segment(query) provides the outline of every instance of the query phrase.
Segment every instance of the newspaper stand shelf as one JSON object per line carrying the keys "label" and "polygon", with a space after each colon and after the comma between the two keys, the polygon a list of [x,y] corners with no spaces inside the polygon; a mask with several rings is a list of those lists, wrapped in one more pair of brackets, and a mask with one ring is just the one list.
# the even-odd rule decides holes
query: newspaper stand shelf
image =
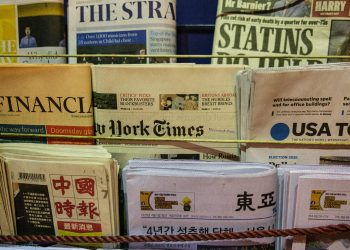
{"label": "newspaper stand shelf", "polygon": [[[12,236],[0,235],[0,244],[17,243],[64,243],[122,243],[145,242],[177,242],[200,241],[218,240],[241,239],[252,238],[275,237],[284,237],[293,236],[295,242],[302,241],[308,236],[313,235],[333,235],[339,233],[350,232],[350,225],[346,224],[340,224],[336,225],[330,225],[321,227],[305,228],[279,229],[227,233],[197,234],[169,235],[142,236],[144,235],[134,236],[103,236],[99,237],[89,236],[41,236],[37,235],[17,236]],[[194,139],[171,139],[149,138],[132,138],[112,137],[84,136],[33,134],[0,133],[0,139],[3,137],[52,137],[76,139],[103,139],[122,140],[153,141],[176,141],[207,142],[232,143],[255,143],[286,144],[309,145],[313,144],[332,145],[337,145],[341,146],[350,145],[350,142],[344,142],[324,143],[318,142],[314,143],[310,142],[296,142],[262,141],[240,140],[216,140]],[[245,57],[245,56],[225,55],[162,55],[162,57],[171,58],[228,58]],[[75,57],[138,57],[138,55],[96,54],[90,55],[57,55],[55,56],[64,58]],[[304,56],[270,56],[272,58],[280,57],[281,58],[301,58],[346,59],[350,59],[350,56],[316,56],[312,57]],[[28,57],[28,55],[9,55],[0,53],[0,57]],[[30,57],[51,57],[54,55],[30,55]],[[157,55],[145,55],[146,58],[153,58],[158,57]],[[254,59],[262,56],[253,56]],[[268,58],[269,56],[264,56],[264,58]],[[252,58],[252,56],[247,56],[246,57]]]}

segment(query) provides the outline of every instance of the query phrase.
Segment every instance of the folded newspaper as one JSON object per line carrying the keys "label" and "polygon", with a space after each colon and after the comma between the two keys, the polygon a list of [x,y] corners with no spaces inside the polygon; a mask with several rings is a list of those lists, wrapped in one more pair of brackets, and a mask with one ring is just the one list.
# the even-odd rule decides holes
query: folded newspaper
{"label": "folded newspaper", "polygon": [[[279,167],[278,172],[279,191],[278,198],[278,227],[283,228],[324,226],[330,224],[349,223],[349,214],[346,216],[346,210],[341,209],[342,203],[336,205],[339,197],[346,198],[344,190],[345,184],[339,189],[340,181],[337,183],[338,177],[350,180],[350,169],[345,166],[339,166],[327,165],[323,166],[293,165],[288,165]],[[291,245],[291,239],[287,239],[286,243],[282,238],[280,249],[290,249]],[[326,237],[322,236],[324,242],[331,242],[337,237]],[[325,188],[327,186],[326,191],[323,192],[321,187]],[[317,187],[312,188],[312,184]],[[327,191],[333,192],[333,195]],[[330,197],[326,199],[327,195]],[[293,249],[295,247],[293,242]],[[304,179],[307,179],[306,183]]]}
{"label": "folded newspaper", "polygon": [[[235,65],[208,66],[188,64],[168,65],[139,65],[127,66],[97,65],[92,67],[94,99],[95,131],[98,136],[112,136],[117,140],[99,140],[113,155],[123,167],[129,159],[138,158],[185,159],[221,160],[239,160],[238,149],[237,145],[233,143],[215,143],[215,140],[232,139],[237,139],[235,77],[235,73],[244,67]],[[193,142],[141,141],[148,138],[171,139],[206,139],[211,141],[203,143]],[[141,139],[137,141],[118,141],[118,137],[125,139]]]}
{"label": "folded newspaper", "polygon": [[[271,229],[275,227],[276,200],[276,184],[277,179],[276,170],[273,166],[258,164],[245,164],[226,162],[222,162],[150,160],[133,160],[123,169],[122,177],[126,201],[128,234],[133,235],[185,234],[198,233],[218,233],[251,230],[258,230]],[[268,249],[274,249],[274,238],[264,238],[262,239],[249,239],[240,241],[210,242],[191,244],[184,243],[166,245],[170,248],[206,249],[212,245],[225,247],[230,246],[249,246],[262,244]],[[165,245],[147,244],[148,247],[160,248]]]}
{"label": "folded newspaper", "polygon": [[[0,133],[9,133],[35,135],[39,134],[58,135],[90,136],[94,134],[93,125],[93,112],[91,104],[92,95],[91,84],[91,70],[89,65],[44,65],[22,64],[2,64],[0,68]],[[5,137],[1,137],[0,141],[12,140],[21,141],[33,141],[45,143],[92,144],[94,140],[68,139],[63,138]]]}
{"label": "folded newspaper", "polygon": [[72,235],[91,236],[114,235],[119,234],[118,191],[118,165],[104,149],[96,146],[26,144],[5,144],[0,144],[0,163],[1,189],[0,222],[1,234],[6,235]]}
{"label": "folded newspaper", "polygon": [[[294,222],[296,227],[304,227],[323,226],[333,224],[350,224],[350,212],[349,208],[350,196],[350,175],[334,175],[315,174],[311,175],[301,176],[298,182],[297,197]],[[349,232],[341,234],[335,235],[328,237],[321,237],[317,236],[308,238],[305,245],[305,249],[318,249],[341,250],[349,249],[350,245],[349,239],[350,233]]]}
{"label": "folded newspaper", "polygon": [[[246,151],[246,161],[270,162],[278,165],[283,164],[319,164],[324,160],[329,160],[348,155],[346,146],[314,145],[272,145],[267,142],[281,142],[288,141],[307,144],[334,142],[340,143],[349,141],[349,128],[348,118],[350,114],[350,98],[347,94],[349,90],[348,79],[350,72],[350,65],[346,63],[284,68],[274,69],[259,69],[247,70],[238,75],[239,96],[240,104],[240,126],[241,138],[251,140],[266,141],[266,144],[248,144]],[[306,148],[305,152],[300,148]]]}
{"label": "folded newspaper", "polygon": [[[176,0],[164,0],[160,1],[148,0],[140,1],[118,0],[103,0],[99,1],[91,0],[83,1],[68,1],[68,8],[69,53],[72,54],[129,54],[140,55],[137,57],[104,57],[103,55],[96,57],[82,57],[69,59],[71,63],[81,63],[88,62],[96,64],[133,64],[174,62],[173,59],[163,57],[160,55],[172,55],[176,54]],[[144,58],[145,54],[161,56],[154,58]]]}
{"label": "folded newspaper", "polygon": [[[65,58],[55,57],[58,54],[66,54],[66,40],[64,16],[64,0],[2,0],[0,3],[0,54],[16,55],[18,54],[29,55],[29,57],[0,57],[0,63],[63,63],[67,62]],[[30,57],[32,55],[41,55],[43,54],[53,55],[50,57]]]}
{"label": "folded newspaper", "polygon": [[218,5],[213,47],[213,55],[230,55],[239,56],[235,58],[216,58],[211,61],[216,64],[244,64],[256,67],[276,67],[299,66],[331,62],[349,61],[349,58],[329,59],[323,57],[328,56],[349,56],[350,36],[350,20],[349,15],[350,1],[296,0],[259,0],[255,1],[229,0],[219,0]]}

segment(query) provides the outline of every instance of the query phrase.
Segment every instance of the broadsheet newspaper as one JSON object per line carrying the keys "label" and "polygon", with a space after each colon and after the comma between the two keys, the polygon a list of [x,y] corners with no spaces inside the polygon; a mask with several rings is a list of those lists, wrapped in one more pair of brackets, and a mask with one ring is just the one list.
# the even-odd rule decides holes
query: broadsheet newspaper
{"label": "broadsheet newspaper", "polygon": [[[132,66],[93,66],[93,82],[96,135],[129,138],[189,139],[209,139],[216,140],[237,138],[236,123],[236,114],[235,73],[243,67],[239,66],[225,66],[167,65],[136,65]],[[99,143],[104,144],[123,167],[129,159],[135,158],[190,159],[219,160],[239,160],[237,145],[232,143],[218,143],[212,142],[208,143],[152,141],[145,142],[137,141],[99,140]]]}
{"label": "broadsheet newspaper", "polygon": [[148,0],[143,1],[115,0],[104,0],[100,1],[92,0],[78,0],[74,1],[69,1],[68,6],[69,54],[130,54],[141,55],[137,58],[117,57],[93,57],[71,58],[70,62],[90,62],[96,64],[126,64],[130,63],[134,64],[145,63],[162,63],[172,61],[167,58],[160,57],[149,59],[141,56],[145,54],[156,55],[172,55],[176,54],[176,0],[164,0],[160,1]]}
{"label": "broadsheet newspaper", "polygon": [[0,57],[0,63],[6,63],[64,63],[67,61],[63,58],[53,57],[57,54],[66,54],[66,38],[64,22],[64,9],[63,0],[2,0],[0,3],[0,53],[12,55],[20,54],[29,55],[38,55],[43,54],[54,55],[51,57]]}
{"label": "broadsheet newspaper", "polygon": [[[350,23],[349,15],[350,1],[346,0],[341,1],[315,0],[272,0],[266,1],[260,0],[256,1],[248,0],[219,0],[218,7],[213,47],[213,55],[230,55],[261,56],[261,58],[236,58],[212,59],[214,64],[246,64],[255,67],[270,67],[295,66],[339,61],[350,59],[333,59],[311,58],[307,59],[277,58],[267,58],[263,56],[331,56],[342,55],[349,56],[350,33],[349,35]],[[233,12],[237,14],[219,15],[227,12]],[[251,16],[246,13],[257,13]]]}
{"label": "broadsheet newspaper", "polygon": [[[283,228],[293,228],[296,217],[295,211],[296,205],[296,201],[298,196],[304,193],[297,193],[298,184],[300,177],[310,175],[321,174],[327,177],[330,175],[350,175],[350,169],[346,166],[322,165],[324,166],[316,165],[296,165],[283,165],[278,168],[278,183],[279,188],[278,201],[277,211],[278,211],[277,219],[278,223],[278,227]],[[294,244],[295,240],[287,238],[287,240],[283,239],[282,238],[281,245],[278,249],[290,249],[292,241],[293,243],[293,250],[297,244]],[[330,241],[328,237],[322,236],[325,241]],[[339,224],[335,220],[333,224]],[[323,219],[321,216],[319,219]],[[320,213],[323,211],[319,211]],[[332,224],[331,222],[328,224]]]}
{"label": "broadsheet newspaper", "polygon": [[[347,94],[349,90],[348,81],[350,70],[349,64],[330,64],[326,65],[278,69],[256,69],[245,73],[240,82],[243,89],[245,89],[246,96],[242,97],[241,113],[248,113],[248,124],[241,123],[241,130],[246,137],[251,140],[257,140],[281,142],[287,141],[307,143],[344,142],[349,142],[348,126],[349,128],[348,118],[350,114],[349,103],[350,98]],[[347,156],[346,147],[341,145],[337,147],[308,145],[303,146],[309,151],[301,151],[302,146],[297,147],[284,145],[249,144],[246,157],[247,161],[275,162],[276,164],[297,163],[319,164],[324,160],[331,159],[336,160],[336,156]],[[275,148],[284,148],[285,150],[275,150]]]}
{"label": "broadsheet newspaper", "polygon": [[[350,175],[327,175],[313,174],[299,177],[297,193],[296,209],[295,214],[295,227],[303,227],[324,226],[332,224],[350,224],[350,209],[349,211],[350,193],[349,189],[350,183]],[[341,250],[349,249],[350,244],[349,241],[350,234],[348,233],[338,234],[333,236],[311,237],[307,239],[306,246],[302,249],[318,249]]]}
{"label": "broadsheet newspaper", "polygon": [[[128,234],[133,235],[165,235],[204,233],[219,233],[252,230],[274,229],[276,202],[276,183],[277,179],[276,170],[273,166],[258,164],[246,164],[222,162],[177,161],[150,160],[135,160],[129,162],[128,166],[123,170],[123,180],[124,190],[126,197]],[[236,241],[198,242],[194,244],[184,243],[176,244],[146,244],[146,246],[155,248],[202,249],[221,248],[237,246],[237,249],[242,249],[238,246],[264,245],[254,249],[273,249],[274,238],[265,238],[261,239],[251,239]],[[256,185],[251,185],[252,181]]]}
{"label": "broadsheet newspaper", "polygon": [[[1,65],[0,68],[0,133],[34,134],[63,135],[73,135],[86,136],[93,135],[93,118],[91,102],[92,97],[91,82],[91,70],[89,65],[40,65],[19,64],[15,65]],[[8,139],[24,141],[27,140],[33,141],[34,140],[46,143],[77,143],[92,144],[93,140],[80,140],[56,138],[8,138],[2,137],[0,141]]]}
{"label": "broadsheet newspaper", "polygon": [[2,217],[0,226],[3,234],[34,235],[80,235],[91,236],[114,235],[119,232],[118,208],[117,181],[117,166],[107,153],[101,149],[90,146],[43,145],[21,144],[7,144],[0,147],[1,176],[2,180],[1,198],[6,217]]}

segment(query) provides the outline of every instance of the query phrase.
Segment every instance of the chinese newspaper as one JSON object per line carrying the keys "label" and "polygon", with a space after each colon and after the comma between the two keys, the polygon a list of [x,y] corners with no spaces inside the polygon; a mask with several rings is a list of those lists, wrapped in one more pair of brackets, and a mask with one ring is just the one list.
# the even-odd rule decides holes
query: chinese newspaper
{"label": "chinese newspaper", "polygon": [[[172,55],[176,54],[176,0],[164,0],[160,1],[148,0],[143,1],[115,0],[104,0],[100,1],[88,0],[79,0],[75,1],[69,1],[68,6],[69,54],[130,54],[141,55],[136,58],[118,57],[82,57],[69,59],[71,63],[81,63],[88,62],[96,64],[132,64],[155,63],[164,63],[173,62],[172,59],[161,57],[161,55]],[[148,59],[142,56],[146,54],[153,55],[160,55],[160,57]]]}
{"label": "chinese newspaper", "polygon": [[55,57],[56,54],[66,54],[66,38],[64,22],[64,9],[63,0],[46,0],[42,1],[36,0],[3,0],[0,4],[0,53],[3,54],[15,55],[19,54],[28,55],[36,55],[45,54],[52,55],[52,57],[0,57],[0,63],[61,63],[65,63],[67,59]]}
{"label": "chinese newspaper", "polygon": [[9,214],[8,223],[12,230],[2,232],[6,234],[29,235],[80,235],[91,236],[114,235],[119,233],[118,206],[117,181],[118,167],[109,154],[104,151],[98,156],[102,149],[89,146],[44,145],[38,146],[32,146],[32,144],[8,144],[0,148],[0,157],[2,177],[2,201],[8,198],[3,209]]}
{"label": "chinese newspaper", "polygon": [[[346,0],[341,1],[313,0],[270,0],[266,1],[238,0],[220,0],[218,6],[213,48],[213,55],[251,56],[251,58],[223,58],[213,59],[213,64],[245,64],[254,67],[276,67],[299,66],[349,60],[350,59],[304,58],[288,58],[288,56],[300,57],[345,56],[349,56],[350,36],[350,20],[349,15],[350,1]],[[252,58],[257,55],[261,58]]]}
{"label": "chinese newspaper", "polygon": [[[276,191],[277,178],[276,169],[272,166],[259,164],[245,164],[226,162],[183,161],[146,160],[132,160],[123,170],[123,182],[127,208],[127,216],[128,234],[133,235],[165,235],[234,232],[238,231],[271,229],[275,227]],[[236,241],[201,242],[196,244],[188,244],[184,243],[174,244],[172,248],[185,249],[205,249],[210,246],[217,247],[239,246],[264,245],[265,249],[274,249],[274,238],[265,238],[263,239],[251,239]],[[252,181],[256,185],[251,185]]]}
{"label": "chinese newspaper", "polygon": [[[8,65],[5,64],[0,66],[0,118],[0,133],[32,134],[65,135],[73,135],[88,136],[93,135],[93,112],[91,104],[92,93],[91,86],[91,69],[89,65],[30,65],[26,64]],[[8,140],[32,141],[36,141],[44,143],[63,143],[92,144],[93,140],[84,140],[53,138],[12,138]],[[2,137],[1,142],[8,138]]]}

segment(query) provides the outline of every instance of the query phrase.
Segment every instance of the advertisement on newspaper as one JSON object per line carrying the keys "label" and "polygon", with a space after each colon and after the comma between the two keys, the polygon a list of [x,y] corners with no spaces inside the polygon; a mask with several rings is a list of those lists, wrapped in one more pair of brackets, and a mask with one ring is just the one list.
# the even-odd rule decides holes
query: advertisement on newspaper
{"label": "advertisement on newspaper", "polygon": [[[276,67],[299,66],[332,62],[347,61],[350,59],[335,59],[319,58],[326,56],[350,56],[350,36],[349,32],[350,24],[349,11],[350,1],[325,1],[321,0],[293,1],[288,0],[264,1],[223,0],[219,2],[213,46],[213,55],[252,56],[249,58],[245,57],[227,58],[213,58],[212,64],[245,64],[254,67]],[[311,57],[309,58],[287,58],[292,57]],[[255,15],[248,15],[247,12]]]}
{"label": "advertisement on newspaper", "polygon": [[65,63],[67,59],[54,56],[66,53],[66,37],[64,21],[64,9],[63,0],[47,0],[43,1],[33,0],[15,0],[10,1],[6,0],[0,2],[0,26],[3,28],[0,32],[0,53],[3,54],[15,55],[19,54],[24,55],[53,55],[53,57],[0,57],[0,63]]}
{"label": "advertisement on newspaper", "polygon": [[91,0],[78,0],[68,2],[69,54],[131,54],[140,55],[140,57],[131,58],[123,57],[83,57],[76,59],[71,59],[72,63],[76,62],[81,63],[87,62],[97,64],[132,64],[155,63],[166,63],[173,62],[172,59],[159,57],[155,58],[146,58],[142,56],[146,54],[155,55],[167,55],[176,54],[176,0],[169,0],[159,1],[149,0],[136,2],[127,0],[118,1],[114,0],[105,0],[101,1]]}

